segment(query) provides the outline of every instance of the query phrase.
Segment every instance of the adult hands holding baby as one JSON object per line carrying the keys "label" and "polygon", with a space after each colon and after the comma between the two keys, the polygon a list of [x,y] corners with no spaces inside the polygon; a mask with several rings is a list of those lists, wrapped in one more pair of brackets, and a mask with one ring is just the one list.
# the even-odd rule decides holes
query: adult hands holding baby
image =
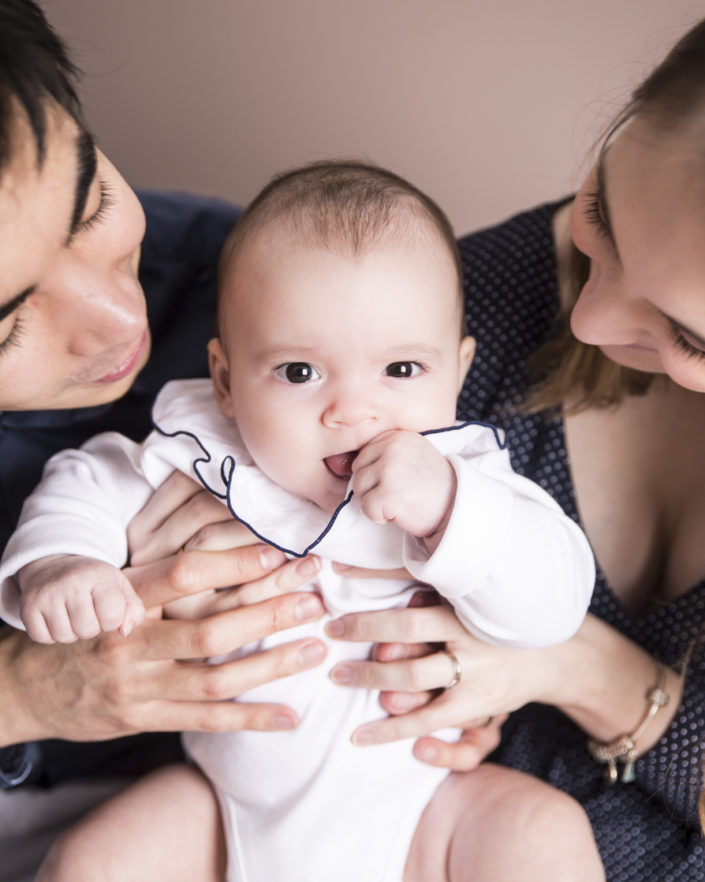
{"label": "adult hands holding baby", "polygon": [[[39,645],[30,640],[25,633],[7,628],[0,635],[0,689],[13,697],[0,708],[0,746],[48,737],[82,741],[107,739],[144,731],[251,729],[271,730],[294,727],[298,718],[292,709],[282,705],[244,704],[226,701],[255,686],[319,664],[326,654],[322,642],[309,639],[291,642],[260,654],[214,666],[193,659],[225,654],[268,635],[320,617],[324,610],[315,594],[293,591],[311,578],[301,560],[286,564],[280,551],[252,543],[252,536],[242,529],[229,537],[230,550],[208,550],[222,533],[215,516],[222,518],[223,508],[201,512],[201,526],[184,553],[175,553],[182,541],[178,525],[185,512],[174,504],[174,498],[189,499],[196,495],[197,485],[180,475],[154,496],[152,509],[143,511],[129,532],[136,563],[124,571],[148,610],[145,620],[126,638],[112,631],[93,639],[67,644]],[[205,591],[213,604],[208,616],[197,621],[161,619],[162,604]],[[215,590],[243,585],[230,591]]]}

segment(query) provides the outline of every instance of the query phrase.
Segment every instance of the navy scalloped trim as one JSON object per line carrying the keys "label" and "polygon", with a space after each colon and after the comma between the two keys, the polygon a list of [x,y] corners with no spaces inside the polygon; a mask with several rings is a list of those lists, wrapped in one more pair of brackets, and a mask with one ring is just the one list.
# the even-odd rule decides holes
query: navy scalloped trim
{"label": "navy scalloped trim", "polygon": [[[214,496],[224,501],[232,516],[246,527],[262,541],[288,555],[299,558],[305,557],[320,543],[331,530],[341,511],[351,500],[354,494],[352,490],[334,511],[325,529],[302,551],[289,549],[268,538],[256,530],[253,525],[238,515],[231,504],[229,491],[237,465],[235,458],[229,455],[224,458],[220,467],[220,473],[226,492],[221,492],[210,486],[200,471],[200,466],[212,463],[214,458],[197,436],[189,430],[166,431],[154,422],[154,427],[162,436],[169,437],[185,436],[194,440],[203,453],[203,457],[196,458],[192,464],[194,472],[204,488]],[[499,449],[506,449],[506,443],[501,440],[498,430],[494,425],[481,421],[470,420],[459,424],[439,429],[428,430],[420,433],[424,436],[454,431],[473,425],[491,429]]]}

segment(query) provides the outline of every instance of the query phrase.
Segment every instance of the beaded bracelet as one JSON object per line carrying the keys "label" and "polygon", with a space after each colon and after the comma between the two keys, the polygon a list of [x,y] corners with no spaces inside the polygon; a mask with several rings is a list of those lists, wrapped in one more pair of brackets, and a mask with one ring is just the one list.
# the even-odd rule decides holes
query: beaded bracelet
{"label": "beaded bracelet", "polygon": [[604,775],[610,783],[616,783],[620,778],[617,767],[617,760],[624,765],[621,777],[622,782],[627,783],[635,780],[634,763],[637,757],[637,742],[660,709],[667,705],[670,697],[665,690],[665,667],[659,663],[658,672],[658,685],[648,690],[645,697],[649,703],[646,714],[634,732],[622,735],[610,743],[601,743],[590,739],[587,746],[591,754],[596,761],[608,764]]}

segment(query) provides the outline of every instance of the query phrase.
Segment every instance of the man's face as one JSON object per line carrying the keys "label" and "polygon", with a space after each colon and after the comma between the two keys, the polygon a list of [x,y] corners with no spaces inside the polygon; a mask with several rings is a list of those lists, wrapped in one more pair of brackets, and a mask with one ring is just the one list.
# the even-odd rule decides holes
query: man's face
{"label": "man's face", "polygon": [[217,394],[226,415],[233,416],[252,458],[272,480],[330,512],[344,499],[352,456],[373,438],[390,428],[420,431],[451,425],[455,418],[456,398],[472,356],[472,339],[460,340],[460,309],[455,269],[449,254],[429,235],[416,235],[400,245],[386,243],[357,256],[293,241],[284,231],[262,232],[243,251],[222,295],[228,298],[220,341],[211,342],[211,366]]}
{"label": "man's face", "polygon": [[23,114],[18,111],[13,136],[14,153],[0,181],[0,410],[31,410],[89,406],[112,400],[125,393],[148,358],[150,345],[144,296],[137,278],[140,245],[145,229],[144,214],[134,194],[107,159],[96,150],[90,137],[60,108],[48,108],[46,154],[42,165],[38,165],[35,141]]}

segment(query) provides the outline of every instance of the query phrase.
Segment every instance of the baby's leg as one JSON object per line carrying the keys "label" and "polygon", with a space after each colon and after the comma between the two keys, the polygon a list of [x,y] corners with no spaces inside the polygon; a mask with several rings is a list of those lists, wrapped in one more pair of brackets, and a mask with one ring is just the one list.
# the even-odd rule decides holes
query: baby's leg
{"label": "baby's leg", "polygon": [[217,800],[207,780],[194,768],[182,764],[169,766],[149,774],[88,814],[56,841],[40,869],[36,882],[153,882],[158,879],[167,879],[171,882],[222,882],[225,872],[225,846]]}
{"label": "baby's leg", "polygon": [[604,882],[605,876],[588,819],[581,806],[570,797],[534,777],[502,767],[486,764],[473,772],[450,775],[438,788],[420,820],[407,859],[404,882],[426,882],[430,879],[449,882],[531,882],[548,879],[552,882]]}

